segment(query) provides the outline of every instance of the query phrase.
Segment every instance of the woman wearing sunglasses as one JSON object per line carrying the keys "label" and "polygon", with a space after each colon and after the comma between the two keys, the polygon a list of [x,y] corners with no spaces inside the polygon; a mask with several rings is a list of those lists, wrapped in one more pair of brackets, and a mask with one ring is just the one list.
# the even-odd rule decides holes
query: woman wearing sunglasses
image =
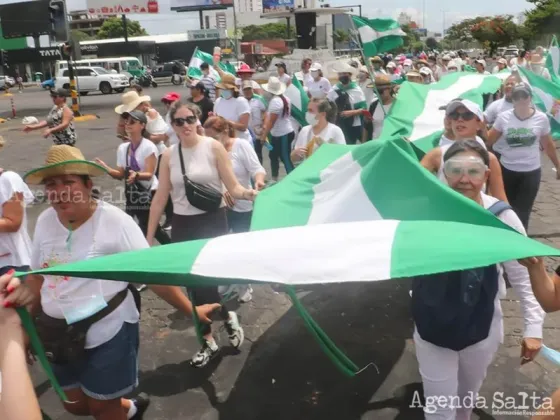
{"label": "woman wearing sunglasses", "polygon": [[[232,199],[253,201],[256,195],[256,191],[242,186],[235,176],[228,153],[221,143],[209,137],[202,136],[197,133],[197,105],[174,102],[170,110],[171,123],[181,143],[172,146],[165,151],[161,162],[159,186],[151,206],[147,240],[151,243],[169,195],[173,199],[172,236],[172,243],[217,237],[228,233],[227,213],[222,197],[224,184]],[[202,333],[205,339],[203,347],[192,359],[191,364],[195,367],[203,367],[218,354],[218,346],[212,335],[212,331],[210,325],[204,325]],[[221,309],[219,315],[225,323],[231,345],[236,348],[240,347],[244,339],[244,334],[235,312],[228,310],[225,303]],[[188,290],[194,302],[219,303],[221,299],[217,287],[190,287]],[[201,195],[209,198],[201,201]],[[217,197],[217,202],[210,200]]]}
{"label": "woman wearing sunglasses", "polygon": [[[483,115],[479,106],[475,103],[469,100],[463,99],[456,99],[447,105],[444,121],[444,132],[439,142],[439,146],[433,149],[425,155],[421,161],[422,165],[431,172],[437,175],[442,182],[447,183],[447,180],[443,173],[443,157],[446,151],[457,141],[462,140],[475,139],[482,147],[486,148],[484,141],[477,134],[483,129],[484,123]],[[487,188],[488,194],[503,201],[507,201],[502,178],[500,166],[496,156],[489,152],[489,166],[491,170],[488,181]]]}
{"label": "woman wearing sunglasses", "polygon": [[[500,301],[505,295],[506,289],[504,272],[519,298],[524,314],[524,337],[521,344],[521,365],[534,359],[542,344],[542,330],[544,313],[532,292],[528,271],[517,261],[509,261],[500,264],[463,271],[416,277],[413,281],[412,298],[412,312],[415,325],[414,342],[426,399],[436,400],[443,396],[448,400],[433,405],[424,415],[427,420],[453,419],[470,420],[473,406],[466,397],[470,396],[475,400],[490,365],[503,339],[503,316]],[[482,190],[490,175],[488,151],[476,140],[464,140],[453,143],[444,154],[443,172],[449,187],[496,215],[501,221],[525,236],[525,231],[520,220],[507,204],[485,194]]]}
{"label": "woman wearing sunglasses", "polygon": [[540,145],[541,145],[556,169],[557,178],[560,178],[560,166],[554,142],[551,136],[551,127],[547,115],[535,108],[532,102],[532,89],[528,84],[520,83],[514,87],[512,93],[513,109],[500,114],[488,135],[488,145],[492,146],[499,158],[503,174],[505,188],[508,200],[519,217],[527,231],[533,205],[540,187],[541,169]]}

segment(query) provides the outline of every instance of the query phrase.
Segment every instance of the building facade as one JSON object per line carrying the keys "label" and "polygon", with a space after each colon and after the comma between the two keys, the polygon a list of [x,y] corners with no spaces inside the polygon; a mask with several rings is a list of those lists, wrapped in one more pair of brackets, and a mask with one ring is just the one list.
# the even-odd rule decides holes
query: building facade
{"label": "building facade", "polygon": [[69,26],[70,30],[77,30],[85,33],[92,37],[96,36],[106,19],[111,16],[103,16],[91,14],[85,10],[80,11],[75,11],[69,12]]}

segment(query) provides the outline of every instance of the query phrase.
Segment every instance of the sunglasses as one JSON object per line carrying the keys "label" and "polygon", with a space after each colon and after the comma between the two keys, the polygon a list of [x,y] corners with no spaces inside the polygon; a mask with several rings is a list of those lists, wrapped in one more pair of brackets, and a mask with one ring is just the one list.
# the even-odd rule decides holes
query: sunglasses
{"label": "sunglasses", "polygon": [[448,115],[448,118],[455,121],[461,119],[465,121],[469,121],[473,120],[476,116],[473,112],[469,111],[465,112],[460,112],[454,111]]}
{"label": "sunglasses", "polygon": [[184,118],[174,118],[172,121],[173,124],[179,127],[181,127],[185,125],[185,123],[189,125],[194,125],[197,121],[197,117],[195,116],[188,116]]}
{"label": "sunglasses", "polygon": [[476,162],[467,162],[461,161],[447,160],[444,165],[443,171],[445,175],[449,180],[456,181],[460,179],[465,176],[472,180],[478,181],[482,181],[485,175],[488,168],[485,164]]}
{"label": "sunglasses", "polygon": [[512,100],[515,101],[522,100],[526,100],[529,98],[529,94],[528,94],[525,92],[516,92],[516,93],[512,95]]}

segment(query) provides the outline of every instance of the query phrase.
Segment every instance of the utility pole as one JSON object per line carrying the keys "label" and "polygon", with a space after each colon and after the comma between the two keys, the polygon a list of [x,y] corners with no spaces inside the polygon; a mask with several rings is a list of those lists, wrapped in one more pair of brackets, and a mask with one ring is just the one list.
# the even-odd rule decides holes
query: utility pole
{"label": "utility pole", "polygon": [[126,15],[124,14],[122,14],[122,20],[123,24],[124,36],[125,43],[128,43],[128,31]]}

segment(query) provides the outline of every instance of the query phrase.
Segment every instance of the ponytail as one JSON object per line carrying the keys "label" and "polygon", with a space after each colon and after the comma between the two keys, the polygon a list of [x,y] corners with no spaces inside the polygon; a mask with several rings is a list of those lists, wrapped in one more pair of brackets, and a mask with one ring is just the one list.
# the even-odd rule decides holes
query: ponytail
{"label": "ponytail", "polygon": [[289,115],[289,105],[288,101],[284,95],[282,94],[278,97],[282,100],[283,104],[283,111],[282,116],[285,117],[288,113]]}

